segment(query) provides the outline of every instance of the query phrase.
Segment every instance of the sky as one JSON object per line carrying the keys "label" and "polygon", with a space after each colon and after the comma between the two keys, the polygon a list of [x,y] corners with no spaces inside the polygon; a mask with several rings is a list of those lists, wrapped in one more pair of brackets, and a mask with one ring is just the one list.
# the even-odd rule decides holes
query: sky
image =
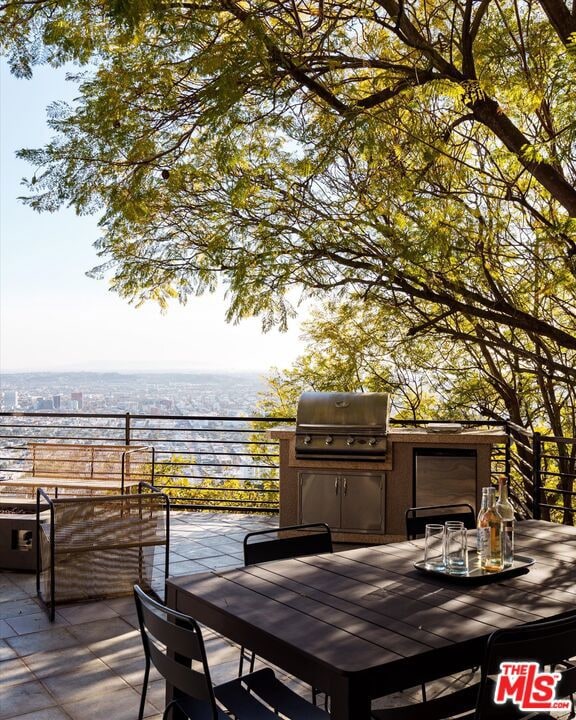
{"label": "sky", "polygon": [[102,262],[92,245],[99,235],[96,216],[79,217],[70,209],[39,215],[17,199],[26,192],[20,179],[32,176],[32,167],[15,157],[15,151],[23,147],[39,148],[50,139],[51,132],[46,123],[46,108],[53,100],[73,100],[75,87],[65,80],[64,72],[46,67],[36,68],[33,80],[14,79],[3,62],[0,66],[0,372],[51,370],[137,371],[172,370],[265,371],[272,367],[288,367],[302,350],[298,322],[293,322],[287,333],[273,331],[263,335],[259,318],[244,320],[238,325],[227,324],[224,319],[226,303],[224,292],[190,299],[186,307],[174,303],[164,316],[153,303],[136,308],[109,290],[106,281],[88,278],[85,273]]}

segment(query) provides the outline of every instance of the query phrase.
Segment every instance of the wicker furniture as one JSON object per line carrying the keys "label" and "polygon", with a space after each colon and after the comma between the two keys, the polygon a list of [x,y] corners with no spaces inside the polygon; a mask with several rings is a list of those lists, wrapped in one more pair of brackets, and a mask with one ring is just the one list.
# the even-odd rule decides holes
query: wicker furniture
{"label": "wicker furniture", "polygon": [[19,476],[1,481],[1,486],[16,486],[35,490],[39,488],[72,489],[76,495],[78,490],[89,491],[110,491],[123,493],[129,491],[141,482],[154,483],[154,448],[146,446],[108,445],[57,443],[29,443],[28,447],[31,464],[31,470]]}
{"label": "wicker furniture", "polygon": [[[138,493],[119,495],[103,495],[53,498],[41,489],[38,490],[37,532],[38,536],[37,593],[46,606],[52,622],[56,605],[67,603],[131,595],[136,582],[148,591],[152,591],[154,564],[161,567],[159,580],[162,586],[168,574],[169,550],[169,498],[149,485],[142,483]],[[48,512],[40,513],[40,503],[46,501]]]}

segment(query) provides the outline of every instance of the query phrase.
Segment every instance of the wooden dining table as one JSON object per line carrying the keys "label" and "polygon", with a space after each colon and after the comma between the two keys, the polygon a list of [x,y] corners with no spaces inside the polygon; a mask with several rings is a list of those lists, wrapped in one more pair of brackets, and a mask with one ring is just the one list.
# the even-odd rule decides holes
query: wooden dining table
{"label": "wooden dining table", "polygon": [[416,540],[272,562],[231,570],[168,578],[167,585],[167,605],[188,614],[229,639],[256,652],[258,656],[330,695],[330,717],[334,720],[368,720],[372,700],[399,689],[418,685],[480,664],[487,638],[494,630],[563,615],[576,610],[576,528],[541,521],[529,520],[516,523],[516,554],[535,560],[518,575],[494,577],[482,585],[462,579],[432,576],[417,570],[413,564],[423,558],[423,541]]}

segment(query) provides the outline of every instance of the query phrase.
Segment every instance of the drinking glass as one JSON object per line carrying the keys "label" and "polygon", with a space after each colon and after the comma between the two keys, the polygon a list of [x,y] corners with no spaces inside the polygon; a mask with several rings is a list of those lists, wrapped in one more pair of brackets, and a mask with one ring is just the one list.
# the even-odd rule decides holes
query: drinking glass
{"label": "drinking glass", "polygon": [[444,540],[444,561],[447,572],[454,575],[464,575],[468,572],[467,537],[466,529],[463,523],[456,521],[446,521]]}
{"label": "drinking glass", "polygon": [[428,569],[441,571],[445,569],[444,552],[444,543],[445,527],[441,524],[426,524],[425,529],[425,554],[424,559],[425,567]]}

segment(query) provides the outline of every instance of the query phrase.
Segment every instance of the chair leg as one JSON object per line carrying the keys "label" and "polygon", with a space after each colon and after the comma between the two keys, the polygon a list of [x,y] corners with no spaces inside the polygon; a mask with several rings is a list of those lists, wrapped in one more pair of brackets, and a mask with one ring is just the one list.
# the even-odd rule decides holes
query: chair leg
{"label": "chair leg", "polygon": [[147,691],[150,666],[148,659],[147,658],[144,675],[140,706],[138,716],[138,720],[143,720]]}
{"label": "chair leg", "polygon": [[172,700],[165,708],[162,716],[162,720],[168,720],[168,719],[170,712],[174,707],[177,703],[177,701],[176,700]]}
{"label": "chair leg", "polygon": [[246,660],[248,663],[249,673],[253,672],[254,670],[256,656],[254,652],[248,651],[243,645],[240,649],[239,666],[238,673],[238,677],[241,677],[244,673],[243,674],[244,661]]}
{"label": "chair leg", "polygon": [[[318,695],[323,692],[314,687],[311,688],[312,701],[314,705],[319,706],[318,699]],[[324,693],[324,709],[329,713],[329,695],[326,693]]]}

